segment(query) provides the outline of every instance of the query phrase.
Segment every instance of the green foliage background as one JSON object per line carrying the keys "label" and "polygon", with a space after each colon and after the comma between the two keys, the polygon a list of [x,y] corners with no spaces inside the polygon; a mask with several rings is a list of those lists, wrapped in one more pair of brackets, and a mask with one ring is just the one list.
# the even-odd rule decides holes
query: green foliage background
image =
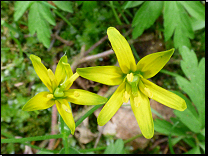
{"label": "green foliage background", "polygon": [[[46,1],[19,1],[15,2],[5,1],[1,1],[1,125],[2,139],[9,138],[14,138],[14,136],[29,137],[50,134],[51,108],[42,111],[26,112],[21,110],[22,106],[31,98],[39,92],[47,90],[36,74],[29,59],[30,54],[38,55],[44,62],[48,69],[53,65],[53,58],[59,57],[65,53],[73,64],[73,56],[79,54],[82,46],[86,45],[86,50],[88,49],[106,35],[107,28],[111,26],[117,27],[123,34],[129,30],[133,30],[127,37],[128,41],[135,41],[141,36],[146,33],[153,33],[164,42],[165,49],[176,48],[173,58],[181,62],[177,66],[169,64],[172,67],[171,72],[161,71],[161,73],[173,76],[170,80],[163,79],[166,88],[170,88],[174,90],[179,90],[173,92],[185,99],[188,107],[184,112],[174,111],[175,117],[171,118],[171,123],[161,119],[155,119],[155,131],[169,138],[169,147],[170,153],[174,153],[173,148],[175,144],[184,145],[189,149],[188,153],[205,153],[205,49],[205,3],[198,1],[117,1],[110,2],[106,1],[54,1],[51,4]],[[139,151],[130,151],[124,144],[123,140],[113,138],[113,140],[107,148],[102,148],[102,152],[94,150],[92,153],[135,153]],[[7,144],[1,144],[1,150],[3,154],[12,153],[21,153],[24,149],[23,144],[17,144],[9,143]],[[104,42],[89,53],[92,55],[100,53],[111,48],[108,41]],[[75,142],[74,146],[70,147],[70,153],[84,153],[84,151],[79,151],[80,148],[75,138],[69,138],[70,143]],[[71,41],[71,46],[63,45],[62,41],[57,40],[52,44],[55,32],[66,41]],[[117,61],[114,55],[111,54],[107,64],[112,65]],[[104,137],[98,146],[105,146],[107,141],[112,138]],[[139,52],[136,52],[133,43],[131,45],[135,58],[139,59]],[[60,153],[64,153],[65,149],[60,145],[56,148]],[[62,20],[66,23],[59,29],[59,25]],[[89,143],[86,147],[93,148],[93,143]],[[40,154],[45,152],[50,153],[44,150],[38,150]],[[102,65],[100,61],[96,61],[96,65]],[[155,149],[155,153],[161,153]],[[50,151],[52,153],[57,153],[57,151]],[[171,81],[176,82],[174,86]],[[153,80],[158,79],[158,75]],[[144,152],[149,153],[148,149]]]}

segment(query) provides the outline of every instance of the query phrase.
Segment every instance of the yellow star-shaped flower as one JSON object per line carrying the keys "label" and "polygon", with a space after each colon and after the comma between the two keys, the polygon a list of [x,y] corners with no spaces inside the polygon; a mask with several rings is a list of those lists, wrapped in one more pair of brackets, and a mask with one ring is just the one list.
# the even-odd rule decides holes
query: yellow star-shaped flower
{"label": "yellow star-shaped flower", "polygon": [[75,128],[75,123],[73,118],[72,111],[68,103],[68,101],[76,104],[87,105],[96,105],[105,103],[107,100],[107,98],[98,95],[84,90],[78,89],[69,89],[73,83],[79,76],[79,74],[75,73],[74,75],[73,73],[70,66],[67,62],[67,56],[64,55],[61,59],[60,59],[55,72],[55,76],[51,69],[47,69],[41,62],[40,58],[34,55],[30,55],[30,58],[36,72],[39,77],[49,90],[49,91],[40,92],[32,98],[23,106],[22,110],[27,111],[32,111],[37,110],[46,109],[56,104],[57,109],[66,124],[70,129],[72,134],[74,134]]}
{"label": "yellow star-shaped flower", "polygon": [[108,85],[120,85],[102,109],[99,115],[97,120],[99,125],[102,126],[106,124],[113,116],[121,106],[123,102],[127,102],[130,98],[131,107],[138,123],[140,127],[141,131],[145,138],[149,139],[153,137],[154,133],[154,128],[152,114],[151,112],[149,98],[151,98],[171,108],[181,111],[185,110],[187,107],[185,102],[182,98],[175,94],[162,88],[151,82],[147,79],[152,77],[156,75],[165,65],[168,62],[174,51],[174,49],[168,50],[163,52],[159,52],[148,55],[143,58],[136,64],[135,60],[130,47],[128,43],[124,37],[120,34],[118,30],[113,27],[108,27],[107,34],[110,41],[113,49],[117,57],[120,67],[112,66],[102,66],[83,68],[78,68],[77,73],[81,76],[87,79],[102,83]]}

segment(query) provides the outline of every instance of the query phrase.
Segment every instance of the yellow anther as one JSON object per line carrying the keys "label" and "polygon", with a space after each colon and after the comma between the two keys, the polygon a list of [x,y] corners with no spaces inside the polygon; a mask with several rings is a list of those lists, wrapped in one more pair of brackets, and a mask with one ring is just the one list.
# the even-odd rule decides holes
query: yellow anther
{"label": "yellow anther", "polygon": [[47,98],[50,99],[54,98],[53,94],[49,94],[48,93]]}
{"label": "yellow anther", "polygon": [[130,96],[126,90],[123,94],[123,102],[127,103],[130,97]]}
{"label": "yellow anther", "polygon": [[80,95],[80,93],[76,91],[75,90],[74,95],[75,97],[79,97]]}
{"label": "yellow anther", "polygon": [[152,98],[153,96],[152,92],[148,89],[150,88],[145,87],[144,90],[146,94],[147,94],[149,98]]}
{"label": "yellow anther", "polygon": [[63,109],[64,110],[68,113],[71,113],[70,107],[69,109],[65,104],[61,104],[61,105]]}
{"label": "yellow anther", "polygon": [[134,97],[134,103],[135,107],[139,107],[140,105],[140,100],[138,96],[136,97]]}
{"label": "yellow anther", "polygon": [[127,74],[127,80],[130,82],[132,82],[134,77],[133,74],[134,73],[129,73],[131,74]]}

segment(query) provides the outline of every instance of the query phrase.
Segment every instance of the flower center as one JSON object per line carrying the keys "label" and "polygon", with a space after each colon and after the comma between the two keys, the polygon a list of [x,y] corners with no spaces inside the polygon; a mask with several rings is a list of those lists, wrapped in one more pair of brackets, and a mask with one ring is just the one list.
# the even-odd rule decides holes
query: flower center
{"label": "flower center", "polygon": [[135,75],[132,73],[128,74],[127,75],[127,80],[131,87],[131,89],[133,96],[138,96],[138,84],[140,79],[139,75]]}
{"label": "flower center", "polygon": [[64,93],[63,90],[58,87],[55,89],[54,96],[55,97],[64,97]]}

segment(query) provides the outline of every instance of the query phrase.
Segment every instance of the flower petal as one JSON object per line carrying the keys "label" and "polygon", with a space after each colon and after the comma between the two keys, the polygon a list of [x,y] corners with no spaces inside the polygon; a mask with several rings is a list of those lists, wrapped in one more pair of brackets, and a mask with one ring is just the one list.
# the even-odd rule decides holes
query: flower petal
{"label": "flower petal", "polygon": [[150,81],[143,78],[141,78],[142,82],[144,83],[145,87],[147,87],[152,94],[152,96],[151,98],[169,107],[180,111],[184,111],[187,107],[185,100],[180,97],[177,95],[167,90],[162,88],[151,82]]}
{"label": "flower petal", "polygon": [[123,74],[120,68],[116,66],[97,66],[95,67],[79,68],[76,70],[79,75],[87,79],[97,82],[102,83],[108,85],[118,85],[122,83],[123,79]]}
{"label": "flower petal", "polygon": [[26,111],[30,111],[39,110],[46,109],[54,105],[55,104],[54,100],[51,100],[51,98],[47,98],[47,94],[48,95],[51,93],[49,92],[41,92],[39,93],[32,98],[23,106],[22,110]]}
{"label": "flower petal", "polygon": [[139,105],[135,103],[135,98],[132,94],[130,97],[130,101],[132,109],[132,110],[139,125],[141,131],[145,138],[149,139],[153,137],[154,133],[154,125],[151,111],[150,106],[149,98],[145,95],[142,92],[138,91],[138,95]]}
{"label": "flower petal", "polygon": [[167,63],[174,52],[174,48],[163,52],[159,52],[151,54],[148,55],[142,58],[137,64],[137,70],[141,71],[143,76],[143,77],[147,79],[152,77],[156,75],[165,65]]}
{"label": "flower petal", "polygon": [[130,72],[130,70],[134,72],[135,70],[136,72],[136,65],[135,60],[130,47],[128,42],[127,41],[120,33],[117,29],[113,27],[109,27],[107,30],[107,34],[110,41],[113,49],[116,55],[120,66],[122,71],[126,74]]}
{"label": "flower petal", "polygon": [[55,100],[56,106],[59,113],[68,127],[70,128],[72,136],[73,134],[74,136],[75,128],[75,123],[73,117],[72,111],[69,105],[67,100],[65,99],[58,99],[60,100]]}
{"label": "flower petal", "polygon": [[113,94],[109,100],[102,109],[98,116],[97,121],[98,121],[98,125],[102,126],[106,124],[114,115],[121,106],[123,102],[123,94],[125,90],[125,82],[123,82],[117,89]]}
{"label": "flower petal", "polygon": [[73,74],[72,70],[71,69],[70,64],[66,63],[68,62],[67,57],[65,54],[64,56],[62,56],[58,63],[57,68],[56,66],[55,76],[58,82],[58,84],[63,83],[65,80],[66,79],[70,78]]}
{"label": "flower petal", "polygon": [[87,105],[94,105],[105,104],[103,103],[107,102],[107,98],[101,96],[94,93],[91,93],[91,92],[80,89],[70,89],[64,92],[65,96],[67,96],[67,101],[69,101],[76,104]]}
{"label": "flower petal", "polygon": [[37,56],[31,54],[30,57],[31,60],[34,68],[37,74],[41,80],[49,90],[51,93],[52,91],[51,82],[49,77],[48,75],[47,68],[41,63],[41,59]]}

